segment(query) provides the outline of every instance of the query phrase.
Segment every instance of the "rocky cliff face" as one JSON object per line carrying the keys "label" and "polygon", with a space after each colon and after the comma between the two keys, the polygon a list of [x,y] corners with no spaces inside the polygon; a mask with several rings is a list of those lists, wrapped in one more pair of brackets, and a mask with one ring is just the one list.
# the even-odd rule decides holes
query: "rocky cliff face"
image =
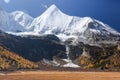
{"label": "rocky cliff face", "polygon": [[60,43],[59,39],[53,35],[49,35],[40,37],[35,37],[31,36],[27,37],[29,36],[25,37],[26,36],[22,37],[16,36],[7,34],[3,32],[0,32],[0,44],[4,45],[6,47],[17,54],[21,55],[19,56],[23,56],[23,57],[32,61],[39,61],[43,59],[43,58],[47,59],[52,60],[52,57],[55,56],[64,54],[65,50],[65,46],[61,44]]}

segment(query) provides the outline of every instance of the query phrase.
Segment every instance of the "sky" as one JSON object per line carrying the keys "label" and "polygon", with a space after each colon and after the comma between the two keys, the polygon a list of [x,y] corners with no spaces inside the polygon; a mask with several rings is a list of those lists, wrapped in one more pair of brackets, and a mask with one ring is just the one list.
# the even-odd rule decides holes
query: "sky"
{"label": "sky", "polygon": [[33,17],[36,17],[41,15],[47,8],[53,4],[55,4],[60,10],[66,14],[73,16],[86,17],[86,16],[94,18],[103,22],[109,25],[115,29],[120,32],[120,0],[0,0],[0,8],[1,8],[10,13],[10,12],[14,11],[19,10],[23,11],[27,13]]}

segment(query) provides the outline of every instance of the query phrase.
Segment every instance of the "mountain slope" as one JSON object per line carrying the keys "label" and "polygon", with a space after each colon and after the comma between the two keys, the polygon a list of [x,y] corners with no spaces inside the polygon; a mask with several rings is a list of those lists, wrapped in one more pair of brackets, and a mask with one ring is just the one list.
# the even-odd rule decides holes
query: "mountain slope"
{"label": "mountain slope", "polygon": [[85,53],[83,56],[83,54],[78,58],[80,58],[79,61],[80,59],[80,64],[84,66],[84,68],[90,68],[102,70],[113,71],[120,71],[120,61],[119,63],[120,57],[119,59],[120,55],[120,51],[117,47],[119,46],[113,45],[102,45],[101,49],[100,47],[90,46],[86,46],[86,50],[83,52]]}
{"label": "mountain slope", "polygon": [[26,59],[37,62],[38,61],[43,60],[41,59],[45,59],[52,60],[53,58],[53,56],[62,55],[64,55],[65,50],[65,46],[61,44],[60,40],[55,36],[53,35],[48,35],[39,37],[33,36],[25,36],[19,37],[21,36],[16,36],[5,33],[1,31],[0,32],[0,44],[2,44],[13,52],[16,52],[14,53],[18,54]]}
{"label": "mountain slope", "polygon": [[38,68],[38,65],[23,58],[10,51],[1,45],[0,46],[0,70],[11,70],[24,69],[34,69]]}

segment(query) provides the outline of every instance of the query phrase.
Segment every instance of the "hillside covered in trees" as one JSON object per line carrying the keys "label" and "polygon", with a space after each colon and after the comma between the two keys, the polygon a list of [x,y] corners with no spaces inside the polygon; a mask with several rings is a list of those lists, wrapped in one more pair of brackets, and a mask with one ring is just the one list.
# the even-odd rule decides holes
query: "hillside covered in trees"
{"label": "hillside covered in trees", "polygon": [[103,46],[102,48],[90,47],[89,46],[89,50],[87,51],[89,51],[87,55],[81,55],[80,58],[80,64],[84,65],[84,69],[97,69],[101,70],[114,71],[120,71],[120,49],[116,46],[109,46],[107,47]]}
{"label": "hillside covered in trees", "polygon": [[27,60],[21,57],[16,54],[15,54],[4,47],[2,46],[0,46],[0,70],[12,70],[25,69],[37,69],[38,67],[38,65],[37,64]]}

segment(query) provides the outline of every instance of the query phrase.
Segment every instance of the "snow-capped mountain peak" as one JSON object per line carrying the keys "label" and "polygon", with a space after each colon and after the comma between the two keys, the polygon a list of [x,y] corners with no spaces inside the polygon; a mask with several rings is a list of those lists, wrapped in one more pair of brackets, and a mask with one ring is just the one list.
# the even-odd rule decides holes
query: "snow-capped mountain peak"
{"label": "snow-capped mountain peak", "polygon": [[64,14],[65,16],[64,12],[63,14],[61,10],[59,10],[59,8],[55,5],[54,4],[48,8],[43,14],[36,18],[45,17],[47,17],[52,16],[52,17],[57,15],[57,14],[61,15],[59,14],[63,15]]}
{"label": "snow-capped mountain peak", "polygon": [[45,12],[52,13],[50,12],[60,11],[56,5],[54,4],[50,6]]}
{"label": "snow-capped mountain peak", "polygon": [[54,5],[51,6],[40,16],[34,19],[34,20],[30,26],[29,25],[29,30],[32,31],[42,33],[51,33],[57,30],[65,30],[62,28],[64,28],[69,24],[72,19],[72,17],[67,15],[63,13]]}

